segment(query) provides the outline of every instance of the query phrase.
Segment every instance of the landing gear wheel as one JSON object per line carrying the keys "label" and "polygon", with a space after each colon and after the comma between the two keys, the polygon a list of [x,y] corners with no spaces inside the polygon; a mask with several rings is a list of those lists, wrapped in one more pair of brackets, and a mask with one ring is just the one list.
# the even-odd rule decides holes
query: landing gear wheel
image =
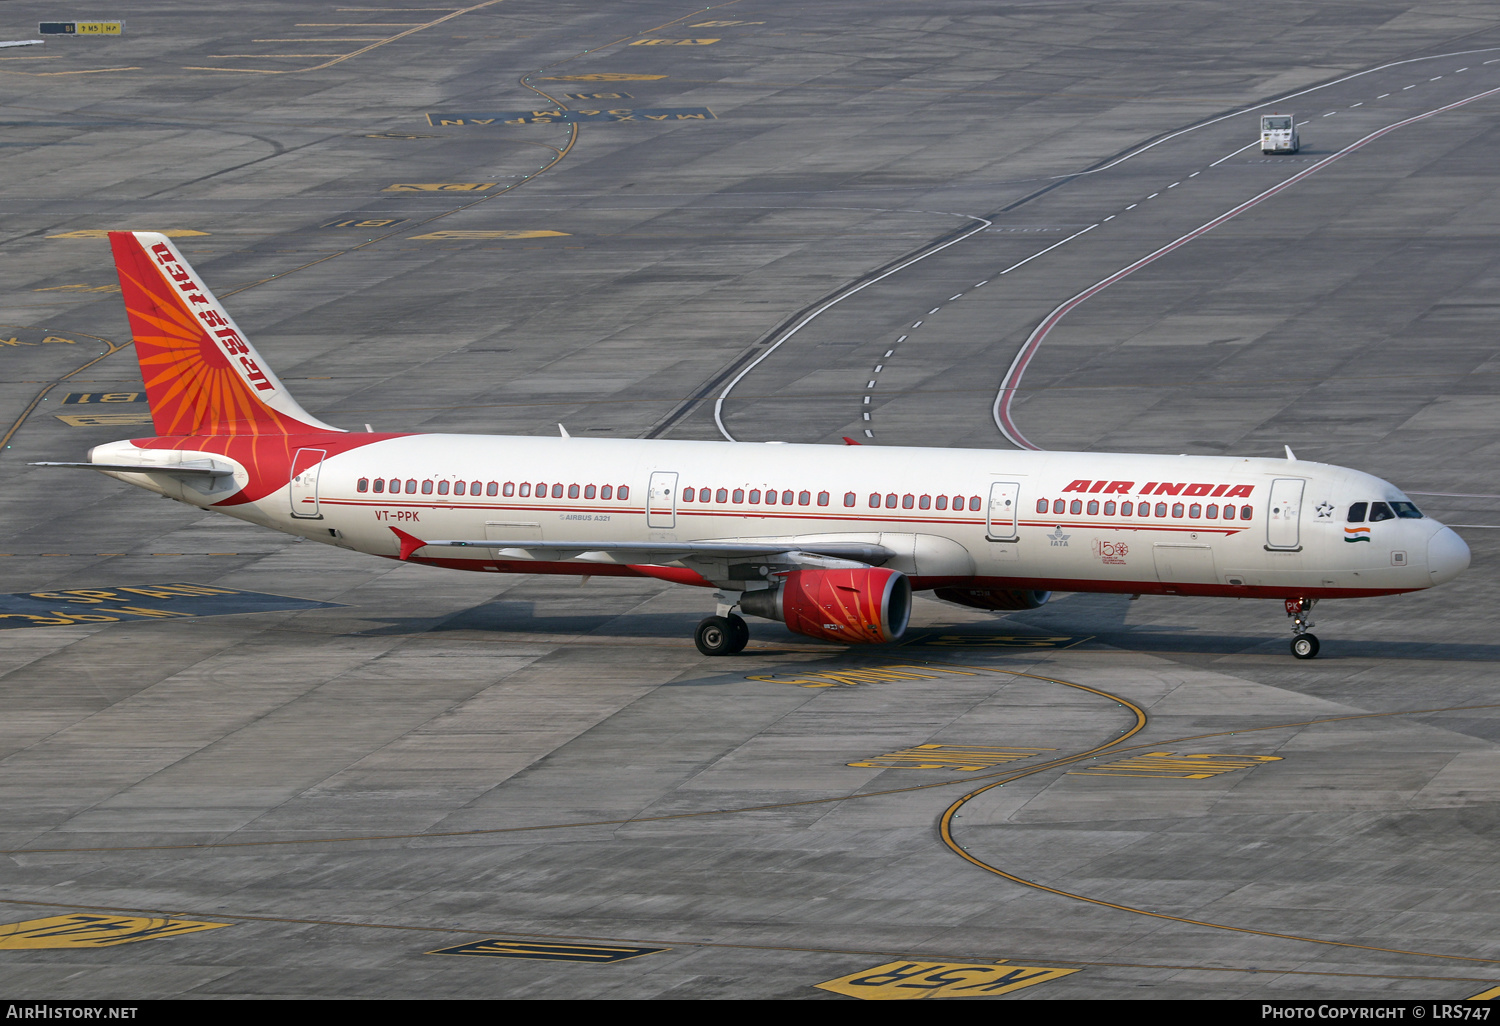
{"label": "landing gear wheel", "polygon": [[731,613],[726,618],[733,633],[733,643],[727,654],[735,654],[743,650],[746,646],[750,637],[750,633],[747,623],[738,615]]}
{"label": "landing gear wheel", "polygon": [[1311,659],[1317,657],[1319,650],[1319,642],[1315,635],[1304,633],[1294,637],[1291,643],[1291,652],[1297,659]]}
{"label": "landing gear wheel", "polygon": [[728,617],[710,616],[701,621],[695,632],[695,644],[699,651],[706,656],[718,656],[734,654],[740,650],[748,640],[748,628],[744,628],[743,635],[744,641],[739,640],[742,636]]}

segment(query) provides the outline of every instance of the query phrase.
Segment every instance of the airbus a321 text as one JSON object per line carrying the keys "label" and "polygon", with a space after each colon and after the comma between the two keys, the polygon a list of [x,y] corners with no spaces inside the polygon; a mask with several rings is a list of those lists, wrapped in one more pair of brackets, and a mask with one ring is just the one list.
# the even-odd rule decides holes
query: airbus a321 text
{"label": "airbus a321 text", "polygon": [[1281,599],[1293,621],[1292,653],[1310,659],[1319,649],[1307,615],[1319,599],[1386,595],[1428,588],[1456,577],[1469,563],[1469,548],[1452,530],[1426,516],[1393,484],[1357,470],[1288,459],[343,431],[304,412],[169,240],[161,234],[116,232],[109,236],[157,434],[93,447],[86,462],[39,465],[91,468],[165,496],[294,535],[393,559],[482,572],[648,577],[715,590],[717,610],[697,627],[695,643],[708,656],[743,650],[750,633],[740,613],[779,620],[795,633],[846,643],[892,643],[907,629],[913,589],[986,611],[1035,608],[1055,590]]}

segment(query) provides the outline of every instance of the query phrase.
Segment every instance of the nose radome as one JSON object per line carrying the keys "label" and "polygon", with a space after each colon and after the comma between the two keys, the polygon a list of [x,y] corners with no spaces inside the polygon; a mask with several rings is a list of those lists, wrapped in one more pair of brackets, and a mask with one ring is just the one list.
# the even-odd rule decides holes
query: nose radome
{"label": "nose radome", "polygon": [[1428,543],[1428,567],[1433,584],[1440,584],[1453,579],[1470,565],[1470,550],[1464,541],[1451,529],[1445,527],[1431,537]]}

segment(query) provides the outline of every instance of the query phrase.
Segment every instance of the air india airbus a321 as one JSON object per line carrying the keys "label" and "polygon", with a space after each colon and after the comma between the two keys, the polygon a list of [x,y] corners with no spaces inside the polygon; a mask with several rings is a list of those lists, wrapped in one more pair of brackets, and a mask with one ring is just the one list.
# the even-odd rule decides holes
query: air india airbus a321
{"label": "air india airbus a321", "polygon": [[1425,589],[1453,578],[1469,565],[1469,548],[1452,530],[1426,516],[1393,484],[1356,470],[1287,459],[682,441],[352,432],[327,425],[303,410],[170,241],[162,234],[117,232],[110,238],[157,435],[96,446],[86,462],[39,465],[90,468],[174,499],[308,539],[405,561],[483,572],[647,577],[714,590],[717,610],[697,626],[695,644],[707,656],[743,650],[750,632],[738,612],[782,621],[794,633],[845,643],[892,643],[907,629],[913,589],[986,611],[1035,608],[1054,590],[1281,599],[1293,621],[1292,654],[1311,659],[1319,649],[1307,615],[1319,599],[1386,595]]}

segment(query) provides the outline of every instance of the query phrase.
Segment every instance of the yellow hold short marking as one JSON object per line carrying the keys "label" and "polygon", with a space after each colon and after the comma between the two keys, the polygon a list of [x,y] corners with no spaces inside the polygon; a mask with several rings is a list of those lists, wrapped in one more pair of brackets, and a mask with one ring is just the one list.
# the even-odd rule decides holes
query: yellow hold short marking
{"label": "yellow hold short marking", "polygon": [[814,985],[818,988],[866,1000],[893,1000],[931,998],[992,996],[1008,993],[1080,971],[1076,969],[1022,966],[1009,964],[894,961],[867,970]]}
{"label": "yellow hold short marking", "polygon": [[162,938],[226,927],[231,924],[213,922],[97,914],[71,914],[0,925],[0,949],[83,948],[96,948]]}

